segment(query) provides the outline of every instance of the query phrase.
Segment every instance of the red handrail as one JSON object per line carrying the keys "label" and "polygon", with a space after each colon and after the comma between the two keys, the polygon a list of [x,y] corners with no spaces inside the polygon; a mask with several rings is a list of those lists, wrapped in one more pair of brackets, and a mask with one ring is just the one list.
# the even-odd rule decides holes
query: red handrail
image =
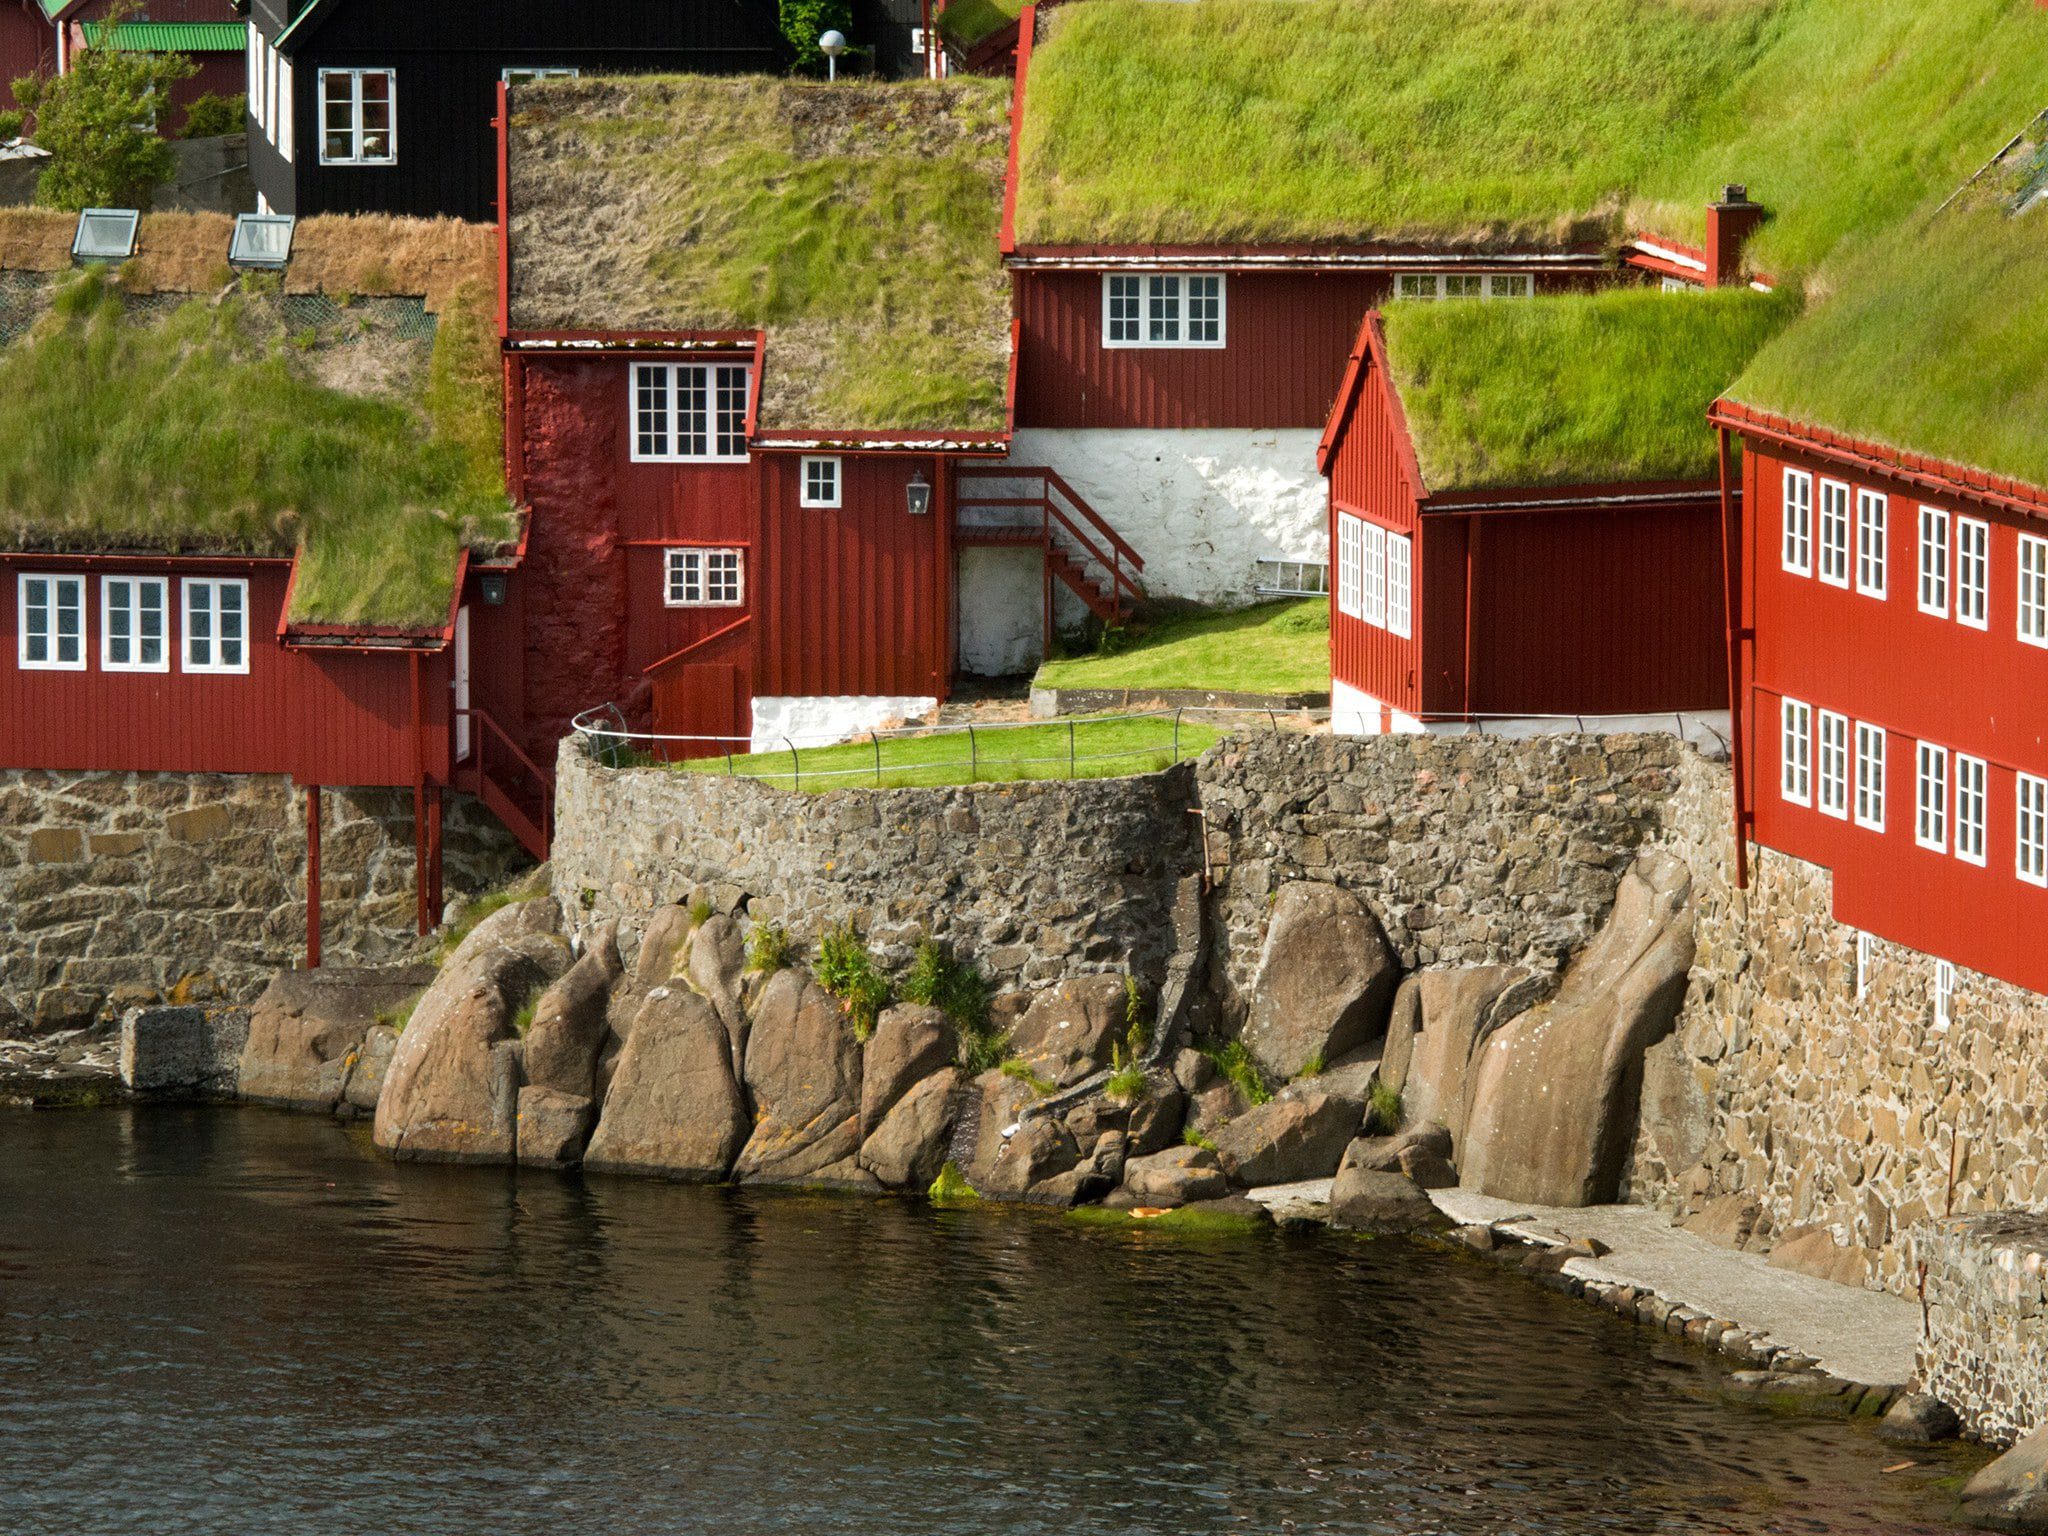
{"label": "red handrail", "polygon": [[[997,480],[1040,480],[1041,492],[1038,498],[960,496],[959,506],[1041,506],[1044,532],[1049,541],[1052,520],[1056,519],[1087,555],[1112,576],[1112,596],[1118,588],[1128,592],[1133,598],[1142,599],[1144,593],[1134,576],[1123,570],[1126,563],[1137,573],[1144,571],[1144,558],[1055,470],[1044,466],[983,465],[962,464],[958,469],[960,476]],[[1076,513],[1108,543],[1111,552],[1105,553],[1077,522]],[[1073,514],[1055,502],[1053,492],[1072,505]]]}
{"label": "red handrail", "polygon": [[480,781],[486,777],[486,744],[494,735],[534,780],[542,790],[541,829],[544,836],[551,844],[554,777],[537,764],[508,732],[486,711],[472,707],[452,711],[455,718],[467,718],[484,728],[476,736],[474,771]]}

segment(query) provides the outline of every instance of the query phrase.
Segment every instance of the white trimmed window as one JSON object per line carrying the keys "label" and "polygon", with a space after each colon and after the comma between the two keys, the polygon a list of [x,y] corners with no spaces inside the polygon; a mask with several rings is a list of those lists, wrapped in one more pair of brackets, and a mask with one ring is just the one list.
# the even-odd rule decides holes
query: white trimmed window
{"label": "white trimmed window", "polygon": [[1363,613],[1365,524],[1362,520],[1347,513],[1340,512],[1337,519],[1338,575],[1337,607],[1340,614],[1353,619],[1362,619]]}
{"label": "white trimmed window", "polygon": [[1950,961],[1936,959],[1933,983],[1933,1027],[1938,1030],[1947,1030],[1952,1022],[1953,1000],[1956,985],[1955,968]]}
{"label": "white trimmed window", "polygon": [[87,665],[84,633],[85,577],[74,575],[23,574],[18,580],[18,665],[25,670],[84,670]]}
{"label": "white trimmed window", "polygon": [[1375,524],[1366,523],[1363,531],[1364,573],[1361,616],[1364,621],[1377,627],[1385,627],[1387,614],[1387,535],[1385,529]]}
{"label": "white trimmed window", "polygon": [[1813,476],[1806,472],[1787,468],[1784,474],[1782,564],[1787,572],[1803,576],[1812,575],[1812,518]]}
{"label": "white trimmed window", "polygon": [[187,673],[243,674],[249,672],[248,584],[244,579],[188,578],[182,583],[184,643],[181,669]]}
{"label": "white trimmed window", "polygon": [[1411,637],[1412,617],[1412,543],[1408,536],[1389,533],[1386,538],[1387,588],[1387,628],[1390,633],[1403,638]]}
{"label": "white trimmed window", "polygon": [[1880,727],[1859,721],[1856,726],[1856,788],[1855,821],[1860,826],[1880,833],[1885,829],[1886,732]]}
{"label": "white trimmed window", "polygon": [[1849,720],[1843,715],[1822,709],[1819,715],[1818,776],[1818,808],[1822,813],[1840,819],[1847,819],[1849,806]]}
{"label": "white trimmed window", "polygon": [[169,670],[167,580],[157,576],[106,576],[102,578],[101,633],[101,667],[109,672],[164,672]]}
{"label": "white trimmed window", "polygon": [[1880,599],[1887,598],[1887,564],[1888,498],[1882,493],[1860,489],[1857,493],[1857,562],[1856,589],[1860,594]]}
{"label": "white trimmed window", "polygon": [[1958,753],[1954,757],[1955,779],[1955,806],[1954,851],[1957,858],[1980,867],[1986,864],[1986,819],[1988,768],[1985,760]]}
{"label": "white trimmed window", "polygon": [[2017,559],[2018,579],[2017,608],[2017,632],[2019,640],[2032,645],[2048,647],[2048,539],[2030,535],[2019,535]]}
{"label": "white trimmed window", "polygon": [[1533,294],[1533,278],[1527,273],[1483,274],[1443,273],[1405,273],[1397,276],[1396,297],[1403,299],[1433,300],[1443,298],[1527,298]]}
{"label": "white trimmed window", "polygon": [[1820,483],[1820,522],[1819,577],[1823,582],[1845,588],[1850,585],[1850,488],[1845,482],[1823,479]]}
{"label": "white trimmed window", "polygon": [[633,462],[744,462],[746,458],[746,424],[751,368],[742,364],[637,363],[632,367]]}
{"label": "white trimmed window", "polygon": [[1988,629],[1989,554],[1989,524],[1981,520],[1958,517],[1955,523],[1955,604],[1957,621],[1971,628]]}
{"label": "white trimmed window", "polygon": [[1219,348],[1225,345],[1225,280],[1222,274],[1143,272],[1104,274],[1104,346],[1112,348],[1149,347]]}
{"label": "white trimmed window", "polygon": [[809,508],[838,508],[842,506],[841,478],[841,460],[835,456],[804,456],[801,461],[800,507]]}
{"label": "white trimmed window", "polygon": [[392,69],[323,69],[318,73],[321,114],[321,164],[330,165],[388,166],[396,163],[396,79]]}
{"label": "white trimmed window", "polygon": [[1856,973],[1855,994],[1859,1002],[1866,998],[1873,969],[1873,936],[1866,932],[1860,932],[1856,935],[1855,952],[1855,969]]}
{"label": "white trimmed window", "polygon": [[732,548],[670,548],[665,553],[666,576],[665,605],[669,607],[730,607],[743,605],[744,600],[743,551]]}
{"label": "white trimmed window", "polygon": [[1785,698],[1781,703],[1781,796],[1787,802],[1803,806],[1811,804],[1811,707],[1805,703]]}
{"label": "white trimmed window", "polygon": [[1946,749],[1922,741],[1916,747],[1916,805],[1915,838],[1920,846],[1939,852],[1946,852],[1948,755]]}
{"label": "white trimmed window", "polygon": [[2016,875],[2020,880],[2038,886],[2048,887],[2048,779],[2020,772],[2017,777]]}
{"label": "white trimmed window", "polygon": [[1948,616],[1949,564],[1949,514],[1941,509],[1922,504],[1919,515],[1918,566],[1918,605],[1921,612],[1940,617]]}

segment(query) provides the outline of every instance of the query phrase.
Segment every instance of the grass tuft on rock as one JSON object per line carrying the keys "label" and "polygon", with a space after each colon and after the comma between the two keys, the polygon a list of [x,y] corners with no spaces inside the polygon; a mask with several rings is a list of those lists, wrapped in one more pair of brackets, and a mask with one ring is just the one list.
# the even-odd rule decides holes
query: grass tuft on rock
{"label": "grass tuft on rock", "polygon": [[1001,1062],[998,1070],[1005,1076],[1026,1085],[1039,1097],[1046,1097],[1057,1091],[1058,1084],[1040,1075],[1022,1058],[1012,1057]]}
{"label": "grass tuft on rock", "polygon": [[1236,1039],[1220,1044],[1200,1045],[1196,1048],[1208,1058],[1217,1071],[1235,1086],[1248,1103],[1255,1106],[1272,1102],[1273,1092],[1258,1064],[1242,1041]]}
{"label": "grass tuft on rock", "polygon": [[1365,1124],[1365,1133],[1375,1135],[1392,1135],[1399,1131],[1403,1123],[1404,1114],[1401,1094],[1376,1073],[1371,1081]]}
{"label": "grass tuft on rock", "polygon": [[928,1197],[933,1204],[944,1206],[962,1206],[980,1203],[982,1198],[968,1181],[956,1162],[947,1160],[928,1190]]}
{"label": "grass tuft on rock", "polygon": [[746,971],[753,974],[772,974],[785,968],[789,962],[790,942],[787,932],[779,923],[757,923],[749,930],[746,941]]}
{"label": "grass tuft on rock", "polygon": [[876,966],[866,946],[849,923],[821,933],[813,975],[821,987],[840,1000],[856,1041],[865,1044],[872,1036],[882,1010],[888,1006],[892,992],[889,981]]}

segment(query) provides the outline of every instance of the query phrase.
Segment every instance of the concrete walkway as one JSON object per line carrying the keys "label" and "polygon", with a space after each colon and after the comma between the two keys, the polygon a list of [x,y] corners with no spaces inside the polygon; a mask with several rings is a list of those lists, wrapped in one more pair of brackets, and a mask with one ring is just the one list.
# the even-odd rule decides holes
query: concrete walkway
{"label": "concrete walkway", "polygon": [[1521,1206],[1453,1188],[1431,1192],[1439,1209],[1461,1225],[1484,1224],[1523,1239],[1555,1246],[1579,1237],[1593,1238],[1612,1250],[1600,1258],[1573,1258],[1564,1270],[1579,1279],[1636,1287],[1722,1320],[1818,1361],[1820,1370],[1854,1382],[1872,1385],[1900,1384],[1911,1379],[1922,1319],[1915,1303],[1888,1294],[1851,1288],[1770,1266],[1763,1256],[1725,1248],[1675,1226],[1661,1211],[1645,1206],[1613,1206],[1567,1209]]}

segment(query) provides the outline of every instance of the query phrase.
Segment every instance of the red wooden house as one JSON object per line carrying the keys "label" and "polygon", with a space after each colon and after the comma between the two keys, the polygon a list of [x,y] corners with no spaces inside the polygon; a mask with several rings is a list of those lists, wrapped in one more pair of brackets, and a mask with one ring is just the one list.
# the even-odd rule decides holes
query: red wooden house
{"label": "red wooden house", "polygon": [[[130,17],[118,36],[119,45],[127,49],[184,55],[197,66],[195,74],[177,83],[155,113],[158,130],[168,136],[182,133],[187,107],[202,94],[231,97],[247,91],[247,26],[232,0],[153,0]],[[33,8],[45,18],[49,68],[64,73],[78,50],[102,41],[102,22],[113,0],[37,0]]]}
{"label": "red wooden house", "polygon": [[1331,640],[1334,729],[1356,733],[1453,729],[1574,729],[1587,717],[1640,717],[1654,727],[1725,725],[1727,690],[1717,583],[1721,532],[1707,405],[1785,316],[1784,302],[1741,291],[1687,297],[1634,289],[1542,299],[1508,310],[1469,303],[1401,305],[1367,316],[1317,457],[1328,484],[1334,587]]}
{"label": "red wooden house", "polygon": [[52,72],[56,64],[56,33],[39,0],[0,0],[0,111],[16,106],[11,83],[17,79]]}

